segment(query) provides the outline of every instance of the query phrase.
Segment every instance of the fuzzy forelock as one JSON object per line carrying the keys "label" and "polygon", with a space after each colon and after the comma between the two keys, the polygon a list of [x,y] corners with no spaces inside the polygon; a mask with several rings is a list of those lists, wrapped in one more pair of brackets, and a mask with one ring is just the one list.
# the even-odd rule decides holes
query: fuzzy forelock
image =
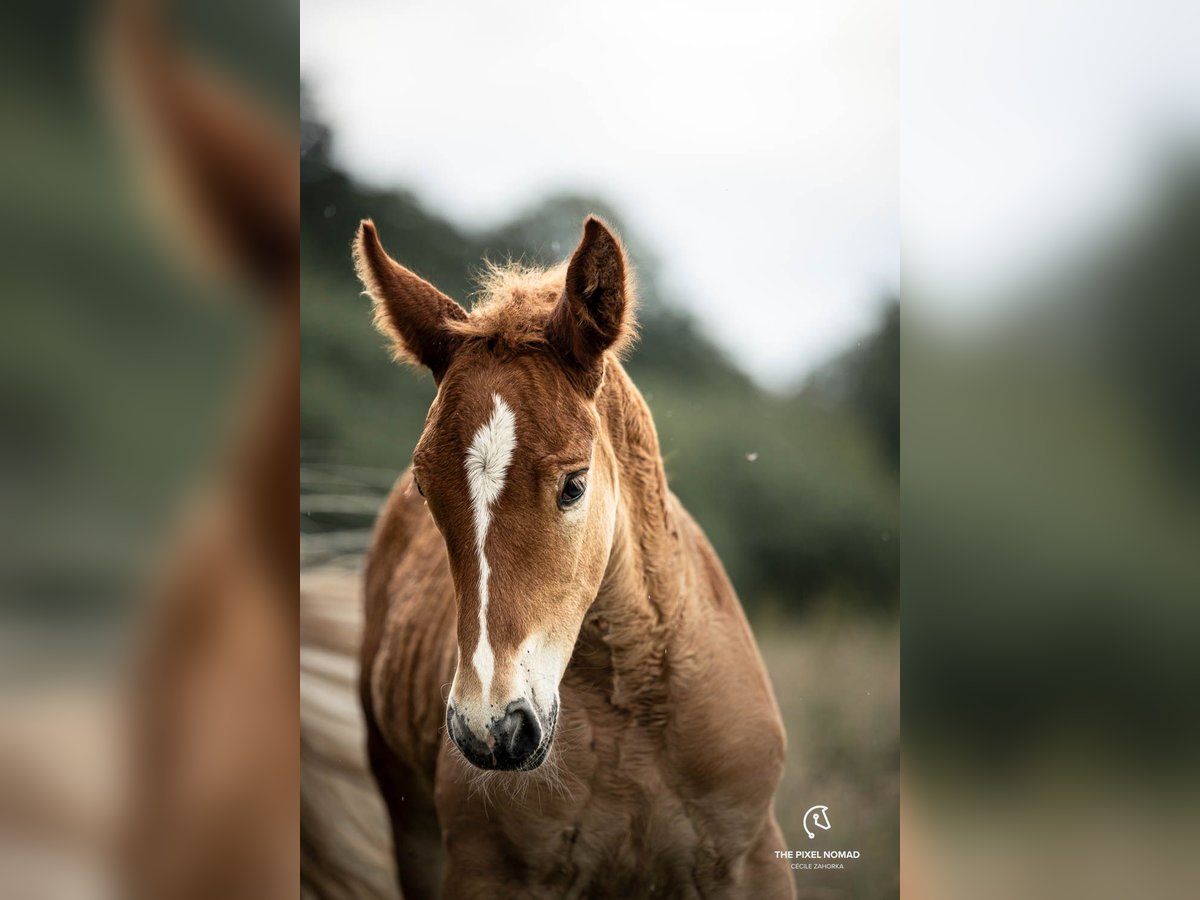
{"label": "fuzzy forelock", "polygon": [[[484,268],[477,276],[479,285],[473,305],[465,320],[449,323],[450,330],[464,338],[485,341],[497,348],[513,352],[547,345],[546,328],[550,315],[563,293],[567,262],[546,268],[534,266],[519,261],[500,264],[485,260]],[[621,332],[609,350],[622,358],[636,340],[636,282],[627,261],[625,283],[626,310]]]}
{"label": "fuzzy forelock", "polygon": [[[501,264],[487,259],[476,276],[478,286],[473,295],[473,305],[464,319],[445,321],[447,331],[466,339],[486,342],[494,350],[511,353],[547,346],[546,328],[551,314],[563,293],[568,261],[549,267],[539,267],[518,260]],[[363,223],[353,245],[353,263],[358,276],[373,304],[373,324],[376,330],[390,339],[391,354],[396,361],[419,367],[422,362],[400,332],[387,303],[387,287],[376,277],[375,268],[388,259],[380,246],[378,259],[373,252],[378,243],[373,223]],[[622,359],[637,339],[637,288],[632,266],[625,258],[625,311],[620,332],[609,350]]]}

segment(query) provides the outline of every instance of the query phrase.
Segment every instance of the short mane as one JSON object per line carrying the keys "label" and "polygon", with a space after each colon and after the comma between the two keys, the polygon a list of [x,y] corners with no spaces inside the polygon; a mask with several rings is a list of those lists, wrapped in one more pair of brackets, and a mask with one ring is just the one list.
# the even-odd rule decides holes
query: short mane
{"label": "short mane", "polygon": [[[544,346],[546,342],[545,329],[551,313],[563,294],[567,266],[566,262],[545,268],[518,261],[501,264],[485,259],[484,267],[477,276],[478,288],[474,295],[474,301],[466,319],[447,323],[452,331],[466,338],[484,341],[496,349],[512,352]],[[627,265],[625,292],[631,315],[627,316],[627,326],[610,350],[622,357],[636,337],[636,291],[632,273]]]}

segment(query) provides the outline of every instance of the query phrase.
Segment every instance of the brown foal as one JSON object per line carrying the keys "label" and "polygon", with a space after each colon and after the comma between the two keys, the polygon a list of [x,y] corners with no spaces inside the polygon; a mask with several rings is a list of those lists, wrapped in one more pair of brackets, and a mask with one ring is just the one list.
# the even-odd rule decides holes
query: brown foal
{"label": "brown foal", "polygon": [[409,471],[400,478],[380,516],[368,560],[360,684],[370,764],[390,814],[399,878],[406,898],[667,897],[790,898],[794,892],[772,801],[783,770],[785,735],[772,688],[737,597],[706,537],[668,488],[651,415],[618,359],[634,333],[634,291],[622,244],[601,221],[589,217],[570,263],[550,270],[494,269],[471,313],[386,255],[370,222],[362,223],[354,246],[358,272],[375,306],[377,325],[393,339],[397,355],[430,369],[438,388]]}

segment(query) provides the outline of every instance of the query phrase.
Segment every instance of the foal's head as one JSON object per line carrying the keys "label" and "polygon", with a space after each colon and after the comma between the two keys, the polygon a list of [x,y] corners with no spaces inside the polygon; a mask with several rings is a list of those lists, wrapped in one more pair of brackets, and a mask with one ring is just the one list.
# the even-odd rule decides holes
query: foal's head
{"label": "foal's head", "polygon": [[617,470],[595,403],[611,353],[622,349],[631,337],[633,300],[624,253],[616,237],[598,219],[588,218],[579,245],[567,266],[547,271],[496,270],[488,281],[485,300],[469,312],[385,254],[369,221],[361,225],[355,247],[358,273],[375,304],[377,325],[394,340],[397,354],[430,369],[439,388],[413,456],[413,489],[421,492],[447,546],[457,602],[458,663],[446,713],[449,734],[468,761],[481,768],[528,770],[540,765],[551,747],[558,708],[558,688],[589,605],[597,594],[609,560],[617,509]]}

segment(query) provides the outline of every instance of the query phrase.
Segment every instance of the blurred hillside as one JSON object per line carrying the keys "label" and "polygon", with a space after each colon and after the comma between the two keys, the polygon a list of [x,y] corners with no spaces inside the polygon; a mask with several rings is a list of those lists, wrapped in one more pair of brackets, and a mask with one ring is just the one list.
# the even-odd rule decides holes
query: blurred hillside
{"label": "blurred hillside", "polygon": [[1199,308],[1194,300],[1200,220],[1200,157],[1192,152],[1167,166],[1136,212],[1014,292],[1003,326],[952,341],[918,318],[905,333],[905,501],[910,520],[905,567],[905,738],[915,749],[975,750],[977,759],[1013,766],[1073,738],[1092,754],[1114,742],[1129,759],[1153,760],[1153,773],[1171,772],[1168,762],[1193,763],[1200,730],[1191,710],[1200,684],[1194,644],[1200,629],[1200,525]]}
{"label": "blurred hillside", "polygon": [[[599,198],[556,195],[493,229],[471,231],[431,213],[411,192],[366,188],[340,169],[331,157],[332,134],[302,101],[302,529],[307,536],[341,534],[332,547],[352,549],[362,543],[384,491],[407,464],[434,390],[430,377],[392,364],[383,339],[374,332],[349,259],[350,241],[360,218],[373,217],[389,252],[462,303],[469,303],[480,261],[520,258],[541,264],[558,263],[574,247],[584,215],[597,212],[619,228],[639,274],[641,338],[627,365],[654,413],[672,486],[710,535],[748,607],[798,611],[823,596],[878,610],[894,610],[898,593],[899,314],[895,302],[889,305],[877,330],[798,389],[778,395],[761,389],[702,333],[692,317],[663,294],[651,245]],[[753,298],[729,298],[748,309]]]}

